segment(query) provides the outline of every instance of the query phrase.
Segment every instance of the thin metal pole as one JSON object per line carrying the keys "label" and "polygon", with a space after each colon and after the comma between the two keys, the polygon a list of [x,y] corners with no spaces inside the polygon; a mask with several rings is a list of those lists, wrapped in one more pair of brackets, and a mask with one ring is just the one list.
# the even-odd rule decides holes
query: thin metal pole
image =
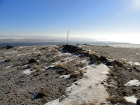
{"label": "thin metal pole", "polygon": [[67,46],[68,44],[68,39],[69,35],[69,31],[68,29],[67,36]]}

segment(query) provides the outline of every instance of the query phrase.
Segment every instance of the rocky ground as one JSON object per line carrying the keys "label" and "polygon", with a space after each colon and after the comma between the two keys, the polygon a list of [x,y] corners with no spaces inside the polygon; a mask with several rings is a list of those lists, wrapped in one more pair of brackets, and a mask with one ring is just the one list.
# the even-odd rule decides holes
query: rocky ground
{"label": "rocky ground", "polygon": [[8,46],[0,49],[0,80],[1,78],[0,84],[1,88],[0,89],[0,104],[5,105],[43,105],[48,102],[57,99],[61,99],[63,95],[67,96],[66,89],[71,86],[73,82],[77,81],[82,78],[84,73],[81,69],[88,64],[89,65],[98,65],[102,63],[106,65],[110,68],[109,74],[107,80],[99,83],[106,87],[106,89],[110,96],[107,100],[109,104],[126,105],[135,105],[134,103],[130,103],[125,100],[125,97],[132,96],[134,95],[135,97],[140,98],[140,91],[139,84],[131,86],[125,85],[131,80],[140,80],[140,66],[138,62],[140,62],[140,53],[139,55],[140,50],[137,48],[117,48],[109,46],[84,45],[69,46],[65,45],[65,46],[60,45],[56,46],[48,46],[18,47],[14,47]]}

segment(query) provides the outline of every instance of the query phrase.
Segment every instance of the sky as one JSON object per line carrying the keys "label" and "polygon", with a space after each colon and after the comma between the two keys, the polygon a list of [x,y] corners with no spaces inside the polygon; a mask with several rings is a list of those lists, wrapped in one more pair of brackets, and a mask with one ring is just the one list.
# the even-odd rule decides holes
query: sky
{"label": "sky", "polygon": [[90,38],[96,40],[114,41],[121,42],[140,43],[140,0],[0,0],[0,37],[5,36],[13,36],[11,37],[20,36],[53,36],[57,37],[64,36],[64,38],[67,34],[68,29],[69,31],[69,36],[71,37],[75,37]]}

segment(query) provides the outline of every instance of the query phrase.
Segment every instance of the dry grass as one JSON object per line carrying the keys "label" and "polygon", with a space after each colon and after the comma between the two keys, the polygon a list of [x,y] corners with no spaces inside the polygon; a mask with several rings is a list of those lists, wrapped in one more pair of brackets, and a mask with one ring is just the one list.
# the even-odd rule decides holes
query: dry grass
{"label": "dry grass", "polygon": [[86,64],[81,62],[78,62],[77,61],[76,66],[80,67],[84,67]]}
{"label": "dry grass", "polygon": [[92,102],[88,103],[83,102],[83,103],[79,105],[96,105]]}
{"label": "dry grass", "polygon": [[6,59],[5,62],[10,62],[12,60],[10,59]]}
{"label": "dry grass", "polygon": [[122,97],[111,97],[106,100],[109,101],[113,104],[116,104],[120,102],[122,103],[126,103],[126,100]]}
{"label": "dry grass", "polygon": [[111,76],[115,76],[117,74],[113,71],[111,70],[107,71],[109,72]]}
{"label": "dry grass", "polygon": [[115,67],[113,68],[118,69],[118,66],[116,64],[112,66]]}
{"label": "dry grass", "polygon": [[56,54],[57,56],[58,52],[57,50],[53,50],[52,52],[55,56]]}
{"label": "dry grass", "polygon": [[6,57],[2,52],[1,57],[5,58]]}
{"label": "dry grass", "polygon": [[63,68],[63,63],[57,63],[56,66],[59,67]]}
{"label": "dry grass", "polygon": [[35,72],[37,72],[41,71],[40,67],[38,65],[34,65],[31,67],[37,71]]}
{"label": "dry grass", "polygon": [[62,58],[61,62],[65,62],[64,58],[63,60]]}
{"label": "dry grass", "polygon": [[56,50],[60,50],[60,46],[56,46],[54,47]]}
{"label": "dry grass", "polygon": [[77,70],[81,73],[86,73],[86,70],[81,69]]}
{"label": "dry grass", "polygon": [[76,63],[75,59],[71,59],[70,62],[71,63]]}

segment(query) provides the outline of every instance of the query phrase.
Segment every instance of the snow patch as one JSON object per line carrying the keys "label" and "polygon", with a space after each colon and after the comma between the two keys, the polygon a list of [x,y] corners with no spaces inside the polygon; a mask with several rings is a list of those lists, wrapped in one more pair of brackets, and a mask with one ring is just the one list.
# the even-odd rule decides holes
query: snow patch
{"label": "snow patch", "polygon": [[123,85],[126,86],[139,86],[140,85],[140,81],[135,79],[133,80],[131,80],[125,84]]}
{"label": "snow patch", "polygon": [[133,63],[134,62],[131,61],[127,62],[128,64],[133,65]]}
{"label": "snow patch", "polygon": [[13,65],[12,65],[5,67],[6,69],[9,68],[13,67]]}
{"label": "snow patch", "polygon": [[33,72],[35,72],[35,70],[30,69],[26,69],[21,73],[28,75],[29,75]]}
{"label": "snow patch", "polygon": [[70,78],[70,75],[63,75],[59,77],[62,78],[66,79]]}
{"label": "snow patch", "polygon": [[107,71],[103,71],[105,72],[101,72],[101,74],[109,76],[111,74]]}
{"label": "snow patch", "polygon": [[140,65],[140,63],[138,62],[134,62],[134,65]]}
{"label": "snow patch", "polygon": [[136,103],[137,99],[135,96],[130,96],[128,97],[124,97],[126,101],[134,103]]}
{"label": "snow patch", "polygon": [[107,76],[106,75],[102,75],[101,72],[109,71],[109,69],[106,65],[102,64],[100,64],[95,67],[91,65],[92,66],[87,66],[82,69],[86,70],[86,72],[83,77],[83,78],[79,80],[76,82],[74,83],[78,84],[76,86],[73,82],[73,85],[72,86],[67,88],[66,91],[68,93],[68,97],[64,98],[60,103],[59,100],[60,99],[54,100],[45,104],[46,105],[76,105],[74,104],[78,105],[82,104],[82,102],[88,103],[93,102],[95,102],[96,105],[98,105],[102,102],[106,103],[106,97],[107,99],[109,95],[108,94],[106,91],[105,87],[104,86],[100,84],[100,82],[105,80],[106,78],[107,80]]}
{"label": "snow patch", "polygon": [[26,64],[21,67],[24,67],[26,68],[30,65]]}

